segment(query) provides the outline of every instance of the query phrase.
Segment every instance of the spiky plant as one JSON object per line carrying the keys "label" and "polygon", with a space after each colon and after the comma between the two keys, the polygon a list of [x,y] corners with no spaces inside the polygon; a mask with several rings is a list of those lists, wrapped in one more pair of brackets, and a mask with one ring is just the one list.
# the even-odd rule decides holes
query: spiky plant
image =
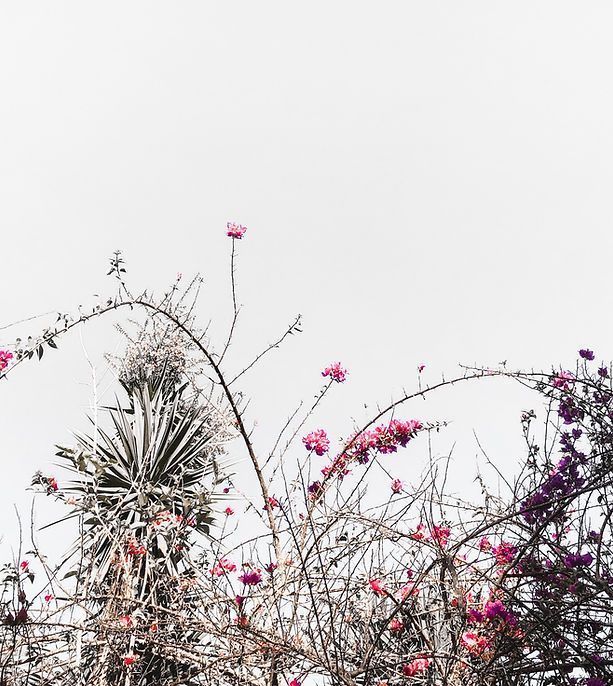
{"label": "spiky plant", "polygon": [[[106,409],[107,421],[92,421],[93,431],[76,434],[76,446],[59,448],[58,454],[75,477],[63,489],[64,497],[75,506],[69,517],[81,517],[82,534],[69,554],[76,563],[75,573],[80,585],[78,592],[89,612],[95,613],[98,637],[84,648],[82,658],[84,673],[97,684],[141,684],[188,683],[192,667],[174,650],[169,651],[147,634],[147,627],[155,626],[156,638],[163,635],[165,645],[193,644],[199,637],[193,632],[187,632],[177,623],[159,619],[164,610],[183,611],[189,598],[185,593],[185,582],[199,573],[189,554],[195,536],[209,537],[216,486],[223,475],[220,463],[231,426],[223,411],[205,399],[189,381],[182,381],[175,364],[185,365],[181,355],[168,355],[162,365],[151,361],[130,350],[128,372],[121,380],[128,398]],[[138,664],[125,665],[126,655],[138,654]],[[132,631],[136,623],[144,629],[144,635]]]}

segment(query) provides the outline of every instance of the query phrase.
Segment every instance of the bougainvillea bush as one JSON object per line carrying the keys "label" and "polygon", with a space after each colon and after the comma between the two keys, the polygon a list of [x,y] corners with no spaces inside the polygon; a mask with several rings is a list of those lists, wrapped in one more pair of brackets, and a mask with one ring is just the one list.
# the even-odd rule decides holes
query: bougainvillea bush
{"label": "bougainvillea bush", "polygon": [[[129,291],[122,254],[113,255],[109,275],[116,280],[117,291],[103,304],[74,318],[64,314],[40,335],[5,345],[0,352],[0,372],[5,384],[19,383],[18,367],[59,344],[79,324],[119,311],[143,316],[125,327],[126,352],[109,360],[117,376],[117,402],[101,409],[71,445],[57,447],[63,470],[53,474],[43,465],[32,481],[41,496],[57,500],[58,518],[74,522],[75,542],[57,567],[50,567],[41,544],[1,569],[0,684],[177,685],[213,684],[390,686],[399,684],[508,685],[576,684],[598,686],[613,683],[613,561],[611,557],[613,429],[613,396],[609,366],[598,363],[593,350],[580,349],[575,369],[525,373],[501,369],[464,369],[459,377],[409,392],[359,427],[348,422],[346,439],[329,435],[318,405],[339,384],[351,383],[351,373],[336,359],[319,370],[322,388],[308,412],[291,414],[271,452],[257,453],[245,417],[246,401],[239,389],[240,378],[301,327],[299,318],[240,372],[226,370],[225,357],[239,317],[233,263],[239,241],[251,236],[243,225],[229,223],[234,316],[228,338],[215,348],[194,317],[201,279],[182,285],[181,275],[161,298]],[[434,394],[448,384],[486,383],[493,377],[505,376],[531,390],[535,407],[517,419],[525,440],[525,459],[504,491],[490,492],[485,483],[479,502],[465,502],[445,491],[446,465],[432,459],[419,484],[410,487],[392,475],[386,488],[373,487],[372,468],[402,452],[430,454],[432,433],[451,430],[444,423],[412,415],[412,400]],[[243,447],[256,495],[237,492],[228,445]]]}

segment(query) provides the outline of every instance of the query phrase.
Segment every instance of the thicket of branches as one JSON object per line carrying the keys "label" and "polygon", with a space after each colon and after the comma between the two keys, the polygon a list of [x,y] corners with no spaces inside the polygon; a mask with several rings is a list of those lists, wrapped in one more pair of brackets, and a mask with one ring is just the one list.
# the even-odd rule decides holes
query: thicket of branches
{"label": "thicket of branches", "polygon": [[[322,428],[306,432],[320,401],[348,374],[338,362],[323,370],[323,388],[309,411],[292,413],[270,453],[257,453],[245,417],[246,402],[239,390],[240,378],[300,327],[300,318],[240,372],[228,373],[224,363],[239,314],[234,279],[234,256],[245,227],[230,225],[233,319],[228,338],[216,351],[194,318],[200,279],[182,286],[180,278],[163,297],[130,292],[120,252],[112,256],[110,274],[116,278],[117,292],[103,304],[74,318],[64,314],[39,336],[15,343],[0,353],[0,374],[16,384],[20,365],[42,354],[82,323],[121,310],[146,315],[126,333],[126,354],[109,362],[117,368],[118,399],[57,455],[69,472],[52,476],[46,469],[34,476],[35,487],[57,501],[62,518],[72,518],[79,536],[59,565],[50,567],[37,543],[25,558],[5,564],[1,581],[0,685],[186,685],[208,684],[380,686],[409,683],[464,685],[582,684],[596,686],[613,683],[613,571],[611,558],[613,403],[610,368],[596,364],[592,350],[581,350],[576,369],[529,373],[467,368],[459,377],[407,394],[352,431],[346,443],[335,447]],[[394,479],[384,493],[368,487],[373,464],[400,450],[430,452],[428,434],[443,428],[404,414],[411,401],[454,383],[485,383],[493,376],[504,376],[533,390],[536,410],[520,417],[526,447],[524,464],[503,492],[490,493],[485,482],[480,502],[463,502],[445,492],[446,463],[432,457],[417,489]],[[234,511],[238,498],[226,449],[230,441],[242,442],[256,486],[245,515],[239,519]]]}

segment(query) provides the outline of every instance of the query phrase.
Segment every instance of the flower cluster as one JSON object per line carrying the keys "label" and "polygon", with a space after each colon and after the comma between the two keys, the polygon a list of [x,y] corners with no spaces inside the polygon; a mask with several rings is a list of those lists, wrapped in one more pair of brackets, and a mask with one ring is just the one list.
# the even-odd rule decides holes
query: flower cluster
{"label": "flower cluster", "polygon": [[237,224],[233,222],[227,222],[227,230],[226,235],[234,239],[242,239],[247,229],[246,227],[240,224]]}
{"label": "flower cluster", "polygon": [[13,354],[9,351],[5,350],[0,350],[0,372],[4,371],[8,366],[10,362],[13,358]]}
{"label": "flower cluster", "polygon": [[405,421],[394,419],[387,424],[380,425],[371,430],[367,430],[356,435],[350,442],[346,453],[350,460],[354,460],[361,464],[366,464],[375,452],[382,454],[388,454],[396,452],[399,446],[404,448],[408,443],[423,427],[422,423],[418,420],[413,419]]}
{"label": "flower cluster", "polygon": [[341,383],[345,381],[348,373],[346,369],[343,368],[340,362],[335,362],[325,368],[322,372],[322,376],[327,377],[329,376],[331,380]]}
{"label": "flower cluster", "polygon": [[329,450],[330,442],[324,429],[319,429],[307,434],[302,440],[307,450],[315,452],[318,456],[322,456]]}
{"label": "flower cluster", "polygon": [[237,569],[236,565],[227,559],[222,557],[219,561],[210,571],[211,575],[219,577],[224,576],[225,573],[229,572],[233,572]]}

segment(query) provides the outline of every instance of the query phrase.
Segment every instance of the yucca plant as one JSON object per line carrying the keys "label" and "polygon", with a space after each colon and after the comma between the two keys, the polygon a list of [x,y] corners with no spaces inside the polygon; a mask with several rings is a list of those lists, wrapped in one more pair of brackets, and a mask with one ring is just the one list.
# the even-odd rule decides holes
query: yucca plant
{"label": "yucca plant", "polygon": [[[198,642],[198,634],[164,618],[164,610],[180,613],[191,600],[185,592],[185,582],[201,573],[190,557],[190,547],[197,536],[209,538],[216,487],[224,477],[223,446],[232,433],[225,413],[201,395],[188,380],[179,385],[179,375],[166,364],[144,376],[141,369],[125,383],[126,399],[106,408],[107,422],[92,420],[93,431],[76,434],[76,446],[59,448],[58,455],[75,477],[62,488],[62,496],[75,508],[66,518],[79,517],[82,533],[65,560],[73,560],[71,572],[79,581],[77,592],[89,612],[95,613],[96,632],[103,640],[91,641],[83,650],[81,658],[85,674],[96,683],[163,684],[188,679],[193,667],[174,651],[163,648],[158,638],[164,635],[164,644],[178,646]],[[138,664],[130,664],[129,655],[138,654]],[[147,632],[156,627],[153,641]],[[142,635],[132,629],[138,625],[143,629]],[[132,361],[139,362],[132,350]]]}

